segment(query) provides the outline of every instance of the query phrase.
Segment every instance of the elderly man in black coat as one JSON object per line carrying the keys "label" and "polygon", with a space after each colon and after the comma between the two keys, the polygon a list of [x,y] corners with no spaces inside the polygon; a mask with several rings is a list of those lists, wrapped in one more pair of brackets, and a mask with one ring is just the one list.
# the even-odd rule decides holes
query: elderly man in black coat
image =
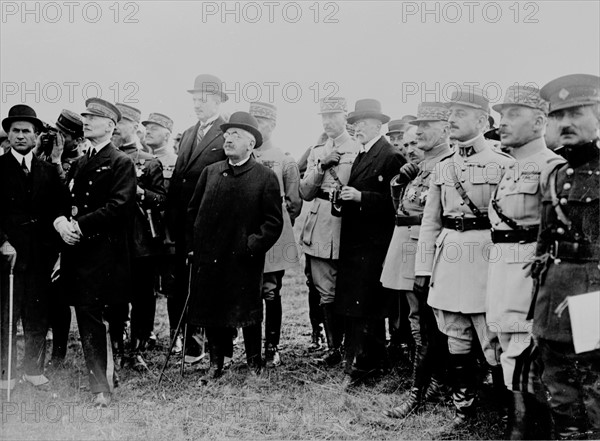
{"label": "elderly man in black coat", "polygon": [[[25,335],[24,380],[36,386],[47,383],[48,379],[44,375],[45,341],[48,322],[50,276],[58,255],[58,247],[60,239],[52,227],[52,222],[68,199],[68,195],[55,168],[48,163],[37,158],[32,151],[36,143],[36,135],[42,127],[42,122],[38,119],[33,109],[25,105],[16,105],[10,109],[8,117],[1,122],[7,134],[11,150],[0,157],[0,254],[4,257],[0,259],[1,341],[1,374],[0,389],[12,389],[16,384],[16,378],[7,378],[9,312],[8,277],[9,269],[6,261],[17,257],[14,263],[13,332],[16,337],[17,321],[21,318]],[[16,338],[12,339],[12,377],[16,371]]]}
{"label": "elderly man in black coat", "polygon": [[232,330],[237,327],[242,327],[248,365],[251,373],[259,373],[261,368],[262,274],[266,252],[275,244],[283,229],[282,204],[278,180],[274,172],[256,161],[252,155],[252,150],[263,143],[256,119],[246,112],[235,112],[228,123],[220,125],[225,137],[224,150],[228,159],[209,166],[202,172],[188,209],[188,220],[187,243],[191,245],[188,250],[193,256],[193,282],[189,305],[188,322],[206,328],[210,357],[210,369],[200,380],[204,383],[221,376],[225,355],[232,352]]}
{"label": "elderly man in black coat", "polygon": [[357,101],[354,111],[348,117],[348,122],[354,124],[356,138],[363,146],[352,167],[348,184],[341,189],[342,209],[342,224],[340,238],[340,254],[335,303],[337,312],[345,317],[345,355],[346,361],[344,387],[349,387],[363,380],[372,373],[376,373],[384,366],[385,354],[385,318],[389,305],[388,295],[380,281],[383,264],[394,229],[395,215],[393,203],[389,195],[389,183],[399,169],[406,161],[399,151],[381,135],[381,126],[389,121],[389,117],[381,113],[380,103],[372,98]]}

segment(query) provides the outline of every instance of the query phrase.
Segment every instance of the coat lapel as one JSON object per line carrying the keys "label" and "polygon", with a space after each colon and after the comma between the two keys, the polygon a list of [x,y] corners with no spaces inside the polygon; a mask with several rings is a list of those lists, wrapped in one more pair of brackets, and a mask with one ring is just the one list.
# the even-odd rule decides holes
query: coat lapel
{"label": "coat lapel", "polygon": [[189,160],[186,165],[186,171],[194,163],[199,156],[206,151],[215,139],[219,137],[222,133],[220,127],[225,121],[219,116],[214,122],[208,132],[204,136],[200,144],[201,145],[197,145],[196,137],[197,127],[193,134],[194,138],[192,145],[192,149],[191,156]]}
{"label": "coat lapel", "polygon": [[382,136],[371,148],[367,154],[366,152],[360,162],[352,166],[350,178],[351,181],[355,180],[370,167],[383,148],[387,141]]}
{"label": "coat lapel", "polygon": [[103,148],[96,154],[92,158],[88,159],[79,167],[78,174],[85,173],[104,162],[106,159],[110,157],[111,151],[116,148],[110,143]]}

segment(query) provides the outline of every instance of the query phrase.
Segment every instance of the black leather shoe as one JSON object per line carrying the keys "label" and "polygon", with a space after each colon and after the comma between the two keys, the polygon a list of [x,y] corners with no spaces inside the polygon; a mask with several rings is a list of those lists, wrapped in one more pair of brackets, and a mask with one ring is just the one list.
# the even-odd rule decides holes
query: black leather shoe
{"label": "black leather shoe", "polygon": [[210,366],[208,370],[199,380],[199,382],[203,385],[205,385],[212,381],[221,377],[223,373],[222,368],[218,368],[217,366]]}

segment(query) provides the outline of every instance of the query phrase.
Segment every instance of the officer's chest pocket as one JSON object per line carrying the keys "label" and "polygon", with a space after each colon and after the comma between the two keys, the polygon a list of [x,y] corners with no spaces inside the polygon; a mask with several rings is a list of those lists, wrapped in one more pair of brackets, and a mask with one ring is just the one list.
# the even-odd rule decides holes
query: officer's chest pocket
{"label": "officer's chest pocket", "polygon": [[468,180],[470,189],[466,189],[470,198],[479,208],[486,207],[494,190],[501,180],[501,176],[499,170],[481,167],[470,167],[468,170]]}

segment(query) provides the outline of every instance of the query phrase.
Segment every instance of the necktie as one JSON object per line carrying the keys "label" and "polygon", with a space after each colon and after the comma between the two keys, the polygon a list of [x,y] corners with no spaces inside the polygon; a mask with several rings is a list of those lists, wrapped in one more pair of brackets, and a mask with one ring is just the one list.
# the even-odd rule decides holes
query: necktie
{"label": "necktie", "polygon": [[21,167],[26,177],[28,177],[30,173],[30,171],[27,166],[25,160],[25,158],[22,159]]}
{"label": "necktie", "polygon": [[209,124],[205,123],[204,123],[200,125],[197,132],[197,136],[196,141],[197,139],[197,144],[200,144],[205,134],[205,131]]}
{"label": "necktie", "polygon": [[92,147],[90,147],[89,151],[88,149],[88,154],[90,160],[93,156],[94,156],[96,152],[94,148]]}

